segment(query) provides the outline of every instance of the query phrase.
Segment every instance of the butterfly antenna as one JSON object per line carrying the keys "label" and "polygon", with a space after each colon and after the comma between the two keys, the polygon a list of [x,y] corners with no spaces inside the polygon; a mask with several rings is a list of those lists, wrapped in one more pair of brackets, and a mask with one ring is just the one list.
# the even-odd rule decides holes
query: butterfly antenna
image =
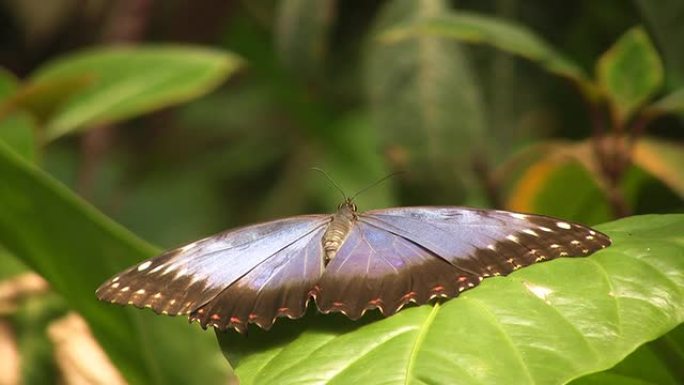
{"label": "butterfly antenna", "polygon": [[310,168],[312,171],[316,171],[324,175],[331,183],[341,194],[345,202],[348,198],[347,196],[342,189],[326,171],[317,167],[312,167]]}
{"label": "butterfly antenna", "polygon": [[392,173],[385,176],[365,187],[359,191],[354,194],[350,199],[352,200],[356,198],[357,196],[373,187],[374,187],[392,177],[405,173],[405,171],[398,171],[393,173]]}

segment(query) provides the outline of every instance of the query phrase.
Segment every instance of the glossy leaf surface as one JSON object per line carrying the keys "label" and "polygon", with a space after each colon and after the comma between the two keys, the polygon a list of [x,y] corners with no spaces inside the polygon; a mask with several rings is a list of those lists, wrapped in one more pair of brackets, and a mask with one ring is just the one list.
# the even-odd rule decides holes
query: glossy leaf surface
{"label": "glossy leaf surface", "polygon": [[302,321],[283,322],[267,334],[256,330],[246,337],[231,333],[218,335],[226,356],[234,363],[242,384],[277,383],[281,384],[414,383],[452,383],[455,378],[463,384],[499,383],[533,384],[561,384],[586,374],[610,368],[643,343],[661,336],[684,320],[684,220],[682,215],[650,215],[630,218],[597,227],[613,237],[614,245],[587,258],[558,260],[534,265],[504,278],[488,278],[478,288],[437,306],[428,305],[404,310],[396,315],[377,322],[371,322],[377,315],[368,316],[358,323],[335,317],[311,314]]}

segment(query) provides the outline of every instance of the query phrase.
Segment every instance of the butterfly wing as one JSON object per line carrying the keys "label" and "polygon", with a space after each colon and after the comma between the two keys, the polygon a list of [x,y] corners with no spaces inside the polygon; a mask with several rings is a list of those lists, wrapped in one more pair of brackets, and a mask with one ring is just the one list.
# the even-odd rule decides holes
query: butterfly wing
{"label": "butterfly wing", "polygon": [[428,249],[457,267],[483,277],[494,275],[505,275],[520,267],[529,265],[535,262],[566,256],[584,256],[610,245],[610,239],[604,234],[582,225],[547,216],[524,214],[505,211],[475,209],[455,207],[410,207],[369,211],[360,218],[363,221],[406,238]]}
{"label": "butterfly wing", "polygon": [[359,215],[359,220],[314,289],[318,306],[322,312],[340,311],[353,318],[359,318],[366,309],[380,308],[384,315],[393,314],[408,302],[424,303],[435,297],[453,297],[462,291],[477,285],[483,278],[494,275],[505,275],[518,268],[540,261],[566,256],[584,256],[609,245],[610,241],[607,236],[584,226],[550,217],[491,210],[482,210],[452,207],[412,207],[369,211]]}
{"label": "butterfly wing", "polygon": [[264,261],[231,285],[227,287],[212,299],[191,312],[190,320],[198,320],[203,327],[212,326],[221,330],[233,327],[240,332],[246,332],[248,323],[253,323],[266,330],[270,329],[277,317],[298,318],[304,316],[310,295],[310,291],[320,277],[324,268],[323,261],[323,246],[320,242],[326,227],[322,226],[303,236],[293,243],[277,252],[270,258]]}
{"label": "butterfly wing", "polygon": [[251,316],[252,320],[268,327],[273,321],[271,307],[276,310],[285,306],[289,310],[281,314],[297,316],[304,312],[309,289],[320,276],[322,269],[321,235],[331,218],[326,215],[312,215],[288,218],[225,232],[164,253],[157,257],[144,261],[109,279],[95,292],[100,300],[151,308],[158,313],[177,315],[191,314],[205,326],[210,324],[220,328],[236,326],[231,311],[246,314],[248,320],[251,314],[264,314],[264,318],[260,316]]}
{"label": "butterfly wing", "polygon": [[436,296],[455,296],[459,287],[448,283],[458,282],[462,285],[476,285],[478,276],[459,269],[420,245],[406,238],[362,221],[358,221],[343,244],[327,267],[312,293],[321,312],[339,311],[353,319],[359,319],[367,309],[379,308],[385,316],[393,314],[408,302],[424,303]]}

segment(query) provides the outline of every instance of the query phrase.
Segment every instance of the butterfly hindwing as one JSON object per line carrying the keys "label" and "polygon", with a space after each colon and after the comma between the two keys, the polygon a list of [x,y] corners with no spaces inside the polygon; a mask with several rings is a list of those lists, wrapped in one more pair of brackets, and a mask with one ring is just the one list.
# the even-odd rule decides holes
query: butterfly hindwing
{"label": "butterfly hindwing", "polygon": [[424,303],[435,297],[453,297],[468,287],[472,287],[479,283],[478,277],[454,266],[425,248],[404,237],[359,220],[354,227],[335,257],[329,264],[314,291],[318,307],[323,312],[340,311],[352,319],[359,319],[367,309],[379,308],[385,316],[393,314],[409,302]]}

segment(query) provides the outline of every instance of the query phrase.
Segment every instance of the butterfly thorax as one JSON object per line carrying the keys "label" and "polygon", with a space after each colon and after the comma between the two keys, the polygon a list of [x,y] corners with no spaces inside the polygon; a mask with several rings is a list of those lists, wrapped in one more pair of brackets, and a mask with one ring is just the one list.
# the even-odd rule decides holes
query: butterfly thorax
{"label": "butterfly thorax", "polygon": [[347,200],[338,207],[337,213],[332,216],[332,219],[322,238],[322,242],[324,250],[325,264],[329,263],[334,257],[351,230],[357,217],[356,214],[356,206],[349,200]]}

